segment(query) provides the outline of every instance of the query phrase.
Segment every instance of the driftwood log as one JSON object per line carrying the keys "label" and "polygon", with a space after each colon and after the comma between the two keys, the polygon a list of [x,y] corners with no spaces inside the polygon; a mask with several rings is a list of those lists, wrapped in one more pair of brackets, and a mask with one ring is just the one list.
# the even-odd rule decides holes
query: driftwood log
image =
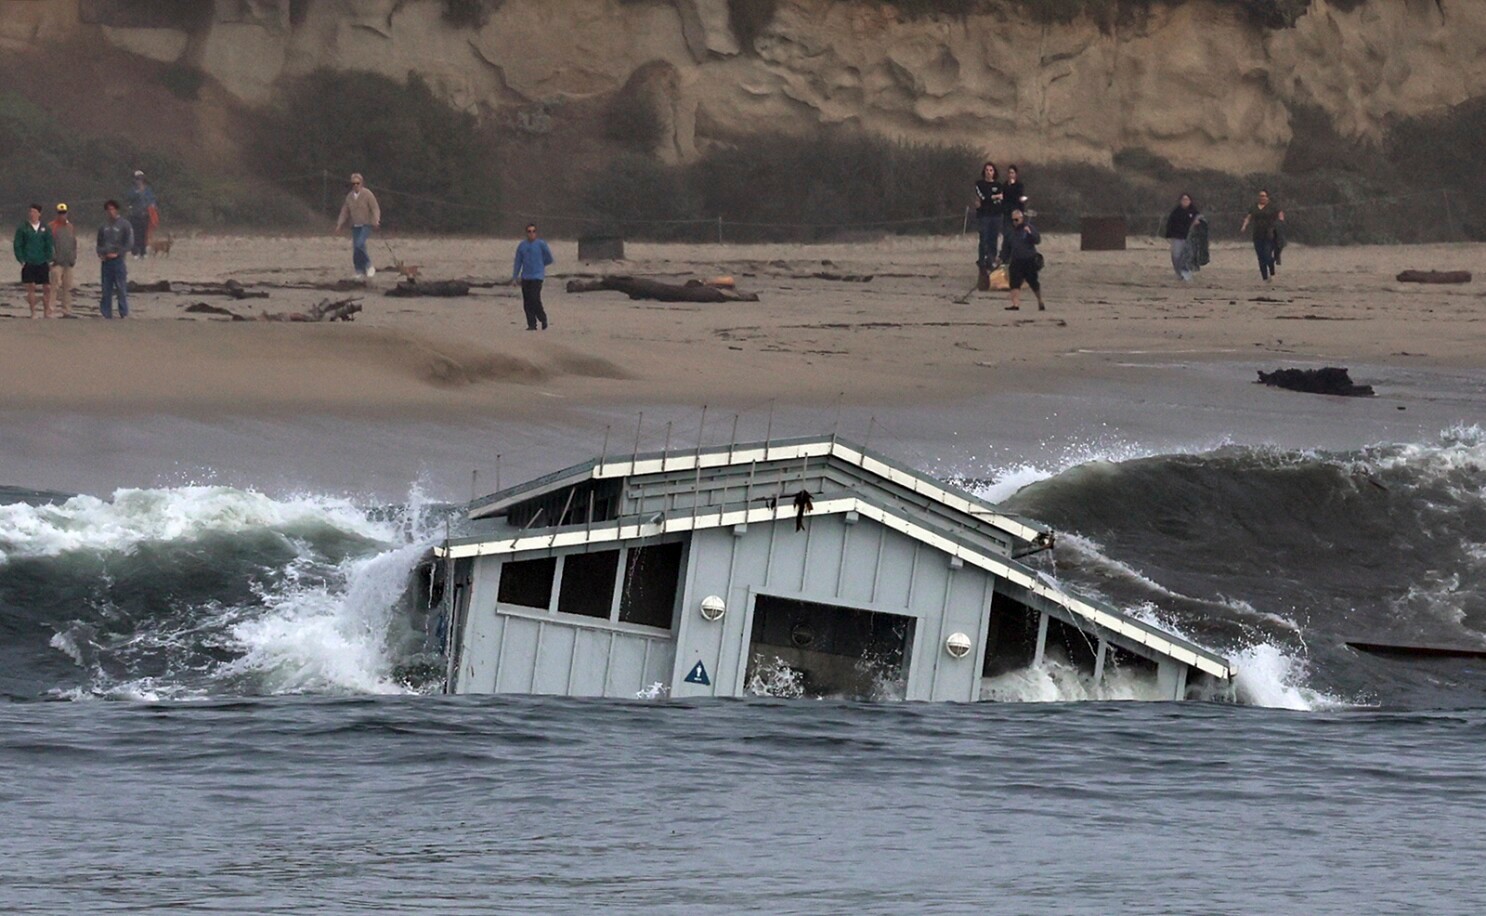
{"label": "driftwood log", "polygon": [[566,291],[570,293],[579,293],[601,291],[616,291],[628,295],[631,300],[651,300],[665,302],[682,302],[715,303],[742,301],[758,301],[757,294],[739,292],[712,287],[694,279],[680,285],[643,278],[623,276],[606,276],[593,280],[574,279],[567,282]]}
{"label": "driftwood log", "polygon": [[229,309],[202,302],[198,302],[186,306],[184,309],[185,313],[214,315],[227,317],[234,321],[246,321],[250,319]]}
{"label": "driftwood log", "polygon": [[1258,383],[1300,392],[1342,396],[1369,397],[1375,395],[1371,385],[1357,385],[1353,383],[1346,368],[1326,367],[1321,369],[1279,369],[1273,372],[1258,371]]}
{"label": "driftwood log", "polygon": [[1427,271],[1410,269],[1400,272],[1396,277],[1396,281],[1402,283],[1441,284],[1466,284],[1472,282],[1472,272],[1463,270],[1451,271]]}
{"label": "driftwood log", "polygon": [[404,280],[385,292],[388,297],[458,297],[470,295],[471,283],[460,280],[449,280],[420,282],[416,280]]}
{"label": "driftwood log", "polygon": [[151,283],[141,283],[131,280],[126,283],[127,292],[132,293],[167,293],[172,291],[171,281],[166,280],[162,280]]}

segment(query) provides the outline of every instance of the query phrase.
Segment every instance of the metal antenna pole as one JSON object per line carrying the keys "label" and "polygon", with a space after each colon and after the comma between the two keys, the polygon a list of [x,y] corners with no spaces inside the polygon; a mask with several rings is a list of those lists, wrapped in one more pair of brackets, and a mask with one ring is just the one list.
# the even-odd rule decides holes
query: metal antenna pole
{"label": "metal antenna pole", "polygon": [[630,473],[634,474],[634,464],[637,463],[640,444],[641,432],[643,421],[643,410],[638,414],[635,438],[635,442]]}
{"label": "metal antenna pole", "polygon": [[772,439],[772,427],[774,412],[775,400],[771,399],[769,403],[769,411],[766,426],[766,432],[764,452],[764,457],[767,461]]}
{"label": "metal antenna pole", "polygon": [[497,492],[501,491],[501,463],[502,455],[498,453],[496,456],[495,477],[496,478],[495,483]]}
{"label": "metal antenna pole", "polygon": [[598,472],[597,476],[602,477],[604,468],[605,457],[607,454],[609,444],[610,432],[610,426],[606,425],[604,429],[604,439],[599,459]]}
{"label": "metal antenna pole", "polygon": [[869,419],[869,427],[867,433],[866,440],[863,447],[864,452],[870,449],[873,431],[875,424],[875,415]]}
{"label": "metal antenna pole", "polygon": [[473,502],[478,496],[478,468],[472,470],[471,496],[469,501]]}
{"label": "metal antenna pole", "polygon": [[667,465],[668,451],[672,433],[673,421],[668,421],[666,425],[666,432],[662,452],[661,472],[665,472]]}

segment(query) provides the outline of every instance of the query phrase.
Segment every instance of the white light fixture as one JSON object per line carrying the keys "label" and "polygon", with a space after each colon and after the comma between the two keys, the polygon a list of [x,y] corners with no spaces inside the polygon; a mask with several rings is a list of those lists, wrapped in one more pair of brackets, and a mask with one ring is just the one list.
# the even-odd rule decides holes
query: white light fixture
{"label": "white light fixture", "polygon": [[715,595],[709,595],[703,599],[700,605],[700,614],[705,620],[712,621],[720,620],[724,616],[726,609],[724,600],[720,597]]}
{"label": "white light fixture", "polygon": [[970,638],[962,632],[955,632],[948,637],[945,644],[946,652],[952,657],[956,659],[964,658],[971,651],[972,645]]}

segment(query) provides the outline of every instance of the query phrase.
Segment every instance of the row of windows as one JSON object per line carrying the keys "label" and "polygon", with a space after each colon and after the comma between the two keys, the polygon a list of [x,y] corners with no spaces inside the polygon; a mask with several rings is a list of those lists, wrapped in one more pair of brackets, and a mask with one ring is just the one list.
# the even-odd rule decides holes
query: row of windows
{"label": "row of windows", "polygon": [[[662,544],[567,555],[559,559],[553,557],[505,562],[501,568],[498,596],[499,603],[666,629],[670,629],[680,576],[683,545],[679,543]],[[553,608],[554,591],[558,600]],[[621,552],[624,556],[621,577]]]}

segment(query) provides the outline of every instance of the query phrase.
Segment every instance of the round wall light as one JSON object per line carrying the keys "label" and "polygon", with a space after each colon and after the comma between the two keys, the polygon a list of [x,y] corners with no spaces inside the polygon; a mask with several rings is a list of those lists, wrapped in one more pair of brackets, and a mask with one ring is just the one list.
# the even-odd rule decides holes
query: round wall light
{"label": "round wall light", "polygon": [[948,637],[945,644],[945,650],[952,657],[956,659],[964,658],[972,650],[972,644],[970,638],[962,632],[955,632]]}
{"label": "round wall light", "polygon": [[715,595],[709,595],[703,599],[700,605],[700,614],[705,620],[716,621],[722,618],[726,611],[725,601],[720,597]]}

